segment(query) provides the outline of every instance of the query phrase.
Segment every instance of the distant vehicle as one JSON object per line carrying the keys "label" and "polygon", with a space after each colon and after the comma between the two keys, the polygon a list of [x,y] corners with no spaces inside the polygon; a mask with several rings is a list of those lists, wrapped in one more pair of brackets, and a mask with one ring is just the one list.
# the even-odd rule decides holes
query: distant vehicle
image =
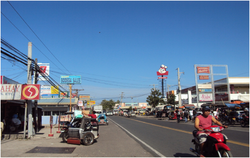
{"label": "distant vehicle", "polygon": [[114,109],[113,111],[113,115],[117,115],[118,113],[118,109]]}
{"label": "distant vehicle", "polygon": [[103,113],[103,106],[101,105],[94,105],[92,108],[93,112],[94,110],[97,117],[98,117],[99,114]]}
{"label": "distant vehicle", "polygon": [[110,111],[106,113],[106,116],[113,116],[113,112]]}
{"label": "distant vehicle", "polygon": [[136,113],[135,112],[131,112],[131,117],[136,117]]}

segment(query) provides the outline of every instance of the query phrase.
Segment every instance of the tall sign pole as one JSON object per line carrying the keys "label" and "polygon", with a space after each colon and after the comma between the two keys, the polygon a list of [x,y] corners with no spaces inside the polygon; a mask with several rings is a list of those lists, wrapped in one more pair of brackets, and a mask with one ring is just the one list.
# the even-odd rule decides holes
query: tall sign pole
{"label": "tall sign pole", "polygon": [[72,86],[73,85],[69,84],[70,94],[70,113],[72,110],[71,100],[72,94],[71,95],[72,92]]}
{"label": "tall sign pole", "polygon": [[162,76],[157,78],[160,79],[162,79],[162,98],[164,98],[164,79],[168,78],[167,77],[163,77],[163,76],[168,75],[168,71],[166,71],[167,67],[168,66],[163,65],[162,64],[160,68],[157,72],[157,76]]}

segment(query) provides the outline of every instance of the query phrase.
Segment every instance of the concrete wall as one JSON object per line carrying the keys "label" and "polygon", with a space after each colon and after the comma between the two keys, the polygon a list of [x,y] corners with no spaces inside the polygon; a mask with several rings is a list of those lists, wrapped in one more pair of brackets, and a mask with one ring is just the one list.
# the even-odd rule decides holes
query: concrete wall
{"label": "concrete wall", "polygon": [[[42,126],[49,125],[50,123],[50,116],[42,116]],[[59,116],[53,116],[53,125],[58,124],[58,120]]]}

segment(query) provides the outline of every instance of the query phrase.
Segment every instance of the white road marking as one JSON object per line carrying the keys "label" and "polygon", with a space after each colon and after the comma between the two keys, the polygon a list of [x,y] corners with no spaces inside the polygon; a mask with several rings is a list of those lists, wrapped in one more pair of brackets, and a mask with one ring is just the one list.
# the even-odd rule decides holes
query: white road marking
{"label": "white road marking", "polygon": [[150,149],[154,152],[160,157],[167,157],[165,156],[150,146],[143,141],[141,140],[126,129],[120,125],[110,118],[109,118],[113,123],[114,121],[114,123],[125,131],[137,140]]}

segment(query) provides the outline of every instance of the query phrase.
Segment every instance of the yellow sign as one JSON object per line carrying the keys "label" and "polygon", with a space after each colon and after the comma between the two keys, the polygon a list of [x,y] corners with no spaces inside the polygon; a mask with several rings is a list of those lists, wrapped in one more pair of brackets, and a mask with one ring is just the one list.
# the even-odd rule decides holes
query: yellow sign
{"label": "yellow sign", "polygon": [[59,94],[59,86],[54,86],[56,87],[52,86],[51,87],[51,94]]}
{"label": "yellow sign", "polygon": [[87,105],[94,105],[95,103],[95,101],[87,101]]}

